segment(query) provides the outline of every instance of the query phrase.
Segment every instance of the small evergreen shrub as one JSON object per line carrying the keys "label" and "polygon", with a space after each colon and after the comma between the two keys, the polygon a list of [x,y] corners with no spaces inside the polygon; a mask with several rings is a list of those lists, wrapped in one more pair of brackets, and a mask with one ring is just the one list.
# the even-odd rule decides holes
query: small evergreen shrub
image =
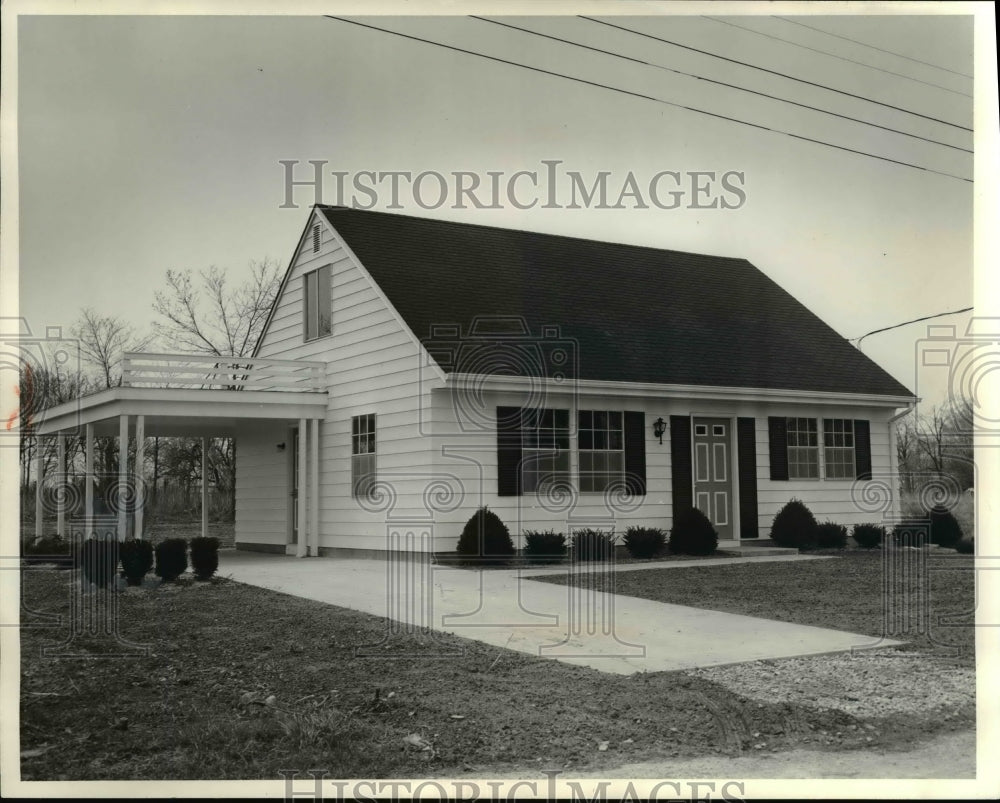
{"label": "small evergreen shrub", "polygon": [[930,542],[946,548],[954,548],[963,538],[964,534],[960,525],[949,509],[943,506],[934,506],[927,512],[927,516],[930,520]]}
{"label": "small evergreen shrub", "polygon": [[776,515],[771,527],[770,538],[779,546],[806,550],[815,548],[818,540],[818,525],[813,515],[804,503],[793,497]]}
{"label": "small evergreen shrub", "polygon": [[674,518],[668,545],[671,552],[677,554],[700,555],[711,555],[718,547],[718,534],[708,518],[700,509],[692,507],[680,511]]}
{"label": "small evergreen shrub", "polygon": [[928,543],[928,525],[926,520],[921,519],[903,520],[894,525],[891,534],[890,543],[897,547],[922,547]]}
{"label": "small evergreen shrub", "polygon": [[43,562],[56,564],[64,568],[72,566],[73,559],[70,542],[55,535],[50,536],[44,536],[36,541],[32,540],[23,545],[23,555],[29,562],[36,563]]}
{"label": "small evergreen shrub", "polygon": [[651,558],[661,553],[666,546],[666,535],[663,530],[657,528],[635,527],[628,527],[622,540],[631,557],[642,559]]}
{"label": "small evergreen shrub", "polygon": [[818,525],[817,534],[817,544],[818,548],[827,549],[841,549],[846,548],[848,535],[846,526],[831,521],[827,521]]}
{"label": "small evergreen shrub", "polygon": [[961,554],[974,554],[974,537],[964,538],[955,544],[955,550]]}
{"label": "small evergreen shrub", "polygon": [[607,531],[586,528],[578,530],[572,534],[572,556],[574,561],[609,561],[613,559],[615,546],[617,539],[613,530]]}
{"label": "small evergreen shrub", "polygon": [[853,529],[852,536],[860,548],[871,549],[881,546],[886,536],[885,526],[874,523],[865,523],[855,525]]}
{"label": "small evergreen shrub", "polygon": [[566,540],[564,534],[551,531],[538,531],[526,530],[524,534],[525,540],[523,554],[531,563],[554,563],[562,559],[566,553]]}
{"label": "small evergreen shrub", "polygon": [[484,559],[500,559],[513,557],[516,551],[508,529],[496,513],[483,506],[472,515],[465,525],[459,539],[456,551],[466,562],[474,562]]}
{"label": "small evergreen shrub", "polygon": [[217,569],[219,561],[218,557],[219,539],[215,537],[195,537],[190,540],[190,556],[192,569],[197,580],[209,580]]}
{"label": "small evergreen shrub", "polygon": [[122,572],[129,586],[140,586],[143,578],[153,567],[154,560],[152,544],[148,541],[131,538],[121,543],[119,550]]}
{"label": "small evergreen shrub", "polygon": [[155,548],[155,574],[165,581],[171,581],[177,579],[187,568],[188,563],[187,552],[187,541],[182,538],[169,538],[157,544]]}
{"label": "small evergreen shrub", "polygon": [[106,587],[115,580],[118,561],[118,541],[93,538],[88,538],[79,545],[79,560],[84,579],[100,587]]}

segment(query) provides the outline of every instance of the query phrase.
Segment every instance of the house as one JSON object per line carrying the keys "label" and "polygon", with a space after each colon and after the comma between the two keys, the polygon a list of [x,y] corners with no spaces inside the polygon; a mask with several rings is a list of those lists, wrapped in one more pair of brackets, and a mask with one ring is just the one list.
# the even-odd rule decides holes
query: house
{"label": "house", "polygon": [[526,529],[669,527],[675,510],[695,504],[710,516],[720,535],[720,548],[767,535],[774,514],[793,496],[803,500],[818,517],[851,525],[897,511],[893,420],[914,405],[914,395],[748,261],[317,204],[306,223],[251,361],[176,355],[129,355],[125,386],[46,412],[39,431],[54,435],[80,425],[89,433],[232,435],[237,443],[236,530],[238,548],[304,554],[453,551],[464,522],[481,503],[498,512],[517,540]]}

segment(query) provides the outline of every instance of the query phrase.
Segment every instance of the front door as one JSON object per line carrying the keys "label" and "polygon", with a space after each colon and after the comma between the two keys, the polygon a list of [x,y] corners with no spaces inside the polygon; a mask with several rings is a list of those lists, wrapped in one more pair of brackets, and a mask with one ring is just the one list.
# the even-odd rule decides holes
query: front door
{"label": "front door", "polygon": [[721,540],[734,538],[732,481],[731,472],[732,424],[729,418],[693,418],[693,447],[694,505],[706,515],[715,527]]}

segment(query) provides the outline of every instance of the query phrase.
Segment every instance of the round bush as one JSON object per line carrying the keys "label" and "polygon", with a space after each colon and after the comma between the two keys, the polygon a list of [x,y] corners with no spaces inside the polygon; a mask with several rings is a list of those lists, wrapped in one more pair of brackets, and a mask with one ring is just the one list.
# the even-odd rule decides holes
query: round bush
{"label": "round bush", "polygon": [[93,538],[87,538],[79,547],[80,554],[79,559],[84,578],[90,582],[100,587],[104,587],[110,584],[115,577],[118,561],[118,541]]}
{"label": "round bush", "polygon": [[792,498],[776,515],[771,527],[770,538],[779,546],[806,550],[815,548],[818,540],[818,525],[813,515],[802,501]]}
{"label": "round bush", "polygon": [[495,559],[512,557],[516,551],[508,529],[499,517],[484,505],[478,509],[466,523],[460,536],[456,550],[459,555],[471,563],[479,559]]}
{"label": "round bush", "polygon": [[155,574],[165,581],[173,581],[186,571],[188,563],[187,554],[187,540],[180,538],[169,538],[157,544],[155,548],[155,557],[156,561]]}
{"label": "round bush", "polygon": [[611,561],[614,556],[614,549],[617,539],[613,531],[604,531],[597,529],[580,529],[573,533],[572,540],[572,557],[574,561]]}
{"label": "round bush", "polygon": [[954,548],[962,539],[964,534],[960,525],[948,508],[941,506],[933,506],[926,516],[930,519],[930,542],[946,548]]}
{"label": "round bush", "polygon": [[674,518],[668,545],[670,552],[677,554],[700,555],[711,555],[718,547],[718,534],[710,521],[700,509],[692,507],[680,511]]}
{"label": "round bush", "polygon": [[566,555],[566,542],[564,534],[551,531],[534,531],[528,530],[524,532],[525,542],[523,554],[531,563],[552,563],[560,561]]}
{"label": "round bush", "polygon": [[974,537],[964,538],[955,545],[955,550],[961,554],[974,554],[975,549],[974,546]]}
{"label": "round bush", "polygon": [[147,541],[130,538],[121,543],[119,552],[123,575],[129,586],[140,586],[143,578],[153,568],[153,546]]}
{"label": "round bush", "polygon": [[842,549],[846,547],[848,534],[846,526],[833,522],[828,521],[818,525],[817,536],[817,544],[818,548],[827,549]]}
{"label": "round bush", "polygon": [[884,526],[873,523],[856,524],[853,529],[852,536],[860,548],[871,549],[881,546],[885,538],[886,534]]}
{"label": "round bush", "polygon": [[628,527],[622,540],[631,557],[642,559],[651,558],[661,553],[666,548],[666,535],[663,530],[657,528],[635,527]]}
{"label": "round bush", "polygon": [[214,537],[196,537],[191,539],[190,546],[192,569],[197,580],[209,580],[217,569],[219,561],[218,557],[219,539]]}
{"label": "round bush", "polygon": [[925,519],[910,519],[901,521],[893,526],[889,543],[897,547],[922,547],[928,543],[928,525]]}

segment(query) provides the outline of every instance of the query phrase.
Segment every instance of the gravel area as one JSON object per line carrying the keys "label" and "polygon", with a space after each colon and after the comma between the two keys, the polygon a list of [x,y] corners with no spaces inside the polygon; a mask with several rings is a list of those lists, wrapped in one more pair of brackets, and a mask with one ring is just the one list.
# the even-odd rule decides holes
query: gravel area
{"label": "gravel area", "polygon": [[845,654],[756,662],[688,671],[689,675],[718,683],[746,698],[763,703],[790,703],[816,709],[833,709],[861,718],[880,718],[900,714],[918,714],[924,716],[937,709],[953,712],[975,705],[975,672],[945,660],[920,653],[886,649]]}

